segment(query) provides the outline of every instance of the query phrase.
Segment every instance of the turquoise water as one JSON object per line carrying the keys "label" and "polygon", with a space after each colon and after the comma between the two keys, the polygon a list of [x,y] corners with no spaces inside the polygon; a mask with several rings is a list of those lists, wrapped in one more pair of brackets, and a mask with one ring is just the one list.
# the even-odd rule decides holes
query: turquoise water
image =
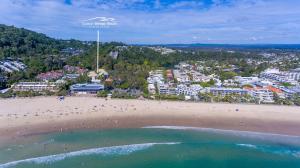
{"label": "turquoise water", "polygon": [[50,168],[64,168],[68,167],[77,168],[118,168],[122,167],[127,168],[231,168],[270,168],[300,168],[300,138],[287,136],[258,134],[246,132],[225,131],[209,129],[200,129],[177,127],[160,127],[154,128],[149,128],[100,130],[79,131],[28,136],[16,140],[8,144],[4,144],[0,145],[0,168],[12,167],[21,168],[33,168],[37,167]]}

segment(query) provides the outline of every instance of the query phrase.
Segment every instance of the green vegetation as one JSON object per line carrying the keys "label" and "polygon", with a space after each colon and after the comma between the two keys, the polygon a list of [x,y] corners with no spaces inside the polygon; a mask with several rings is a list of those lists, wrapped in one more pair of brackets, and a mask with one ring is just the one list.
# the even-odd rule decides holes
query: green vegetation
{"label": "green vegetation", "polygon": [[289,87],[294,86],[290,83],[286,82],[285,83],[281,83],[281,85],[285,87]]}
{"label": "green vegetation", "polygon": [[220,75],[220,80],[222,81],[226,80],[231,79],[235,76],[237,76],[237,73],[231,71],[229,72],[221,72]]}
{"label": "green vegetation", "polygon": [[97,93],[97,97],[107,97],[109,93],[108,91],[104,90],[105,91],[101,91]]}
{"label": "green vegetation", "polygon": [[180,96],[174,95],[156,95],[155,97],[156,99],[165,100],[173,100],[171,101],[180,100],[185,100],[185,99],[184,95],[178,95]]}

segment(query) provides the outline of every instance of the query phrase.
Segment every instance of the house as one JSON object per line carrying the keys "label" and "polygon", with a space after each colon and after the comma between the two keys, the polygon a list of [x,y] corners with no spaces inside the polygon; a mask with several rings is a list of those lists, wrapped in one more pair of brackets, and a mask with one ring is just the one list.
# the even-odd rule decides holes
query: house
{"label": "house", "polygon": [[104,90],[104,85],[100,84],[92,83],[86,83],[84,84],[75,84],[70,87],[70,90],[72,94],[98,94],[96,93],[102,90]]}

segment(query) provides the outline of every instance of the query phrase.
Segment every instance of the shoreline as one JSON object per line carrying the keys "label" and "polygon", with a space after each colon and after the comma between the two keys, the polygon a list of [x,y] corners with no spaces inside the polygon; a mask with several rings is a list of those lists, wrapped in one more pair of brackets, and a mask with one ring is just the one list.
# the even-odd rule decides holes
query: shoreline
{"label": "shoreline", "polygon": [[105,99],[92,97],[66,97],[65,101],[60,101],[55,97],[38,97],[35,98],[0,99],[0,143],[21,137],[44,133],[91,129],[131,128],[137,128],[149,126],[161,126],[163,125],[208,128],[227,130],[248,131],[296,136],[300,136],[300,108],[295,106],[258,105],[250,104],[201,103],[170,101],[144,100]]}

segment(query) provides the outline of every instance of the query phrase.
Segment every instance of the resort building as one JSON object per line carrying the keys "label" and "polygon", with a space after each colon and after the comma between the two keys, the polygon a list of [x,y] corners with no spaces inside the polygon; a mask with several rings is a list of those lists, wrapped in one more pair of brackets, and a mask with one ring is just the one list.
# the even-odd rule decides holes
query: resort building
{"label": "resort building", "polygon": [[240,96],[247,95],[248,93],[248,91],[243,89],[237,88],[226,88],[220,87],[222,88],[207,88],[207,92],[208,92],[214,95],[215,96],[220,96],[225,97],[227,95],[234,95],[232,94],[238,95],[242,95]]}
{"label": "resort building", "polygon": [[169,92],[169,86],[166,84],[162,83],[158,83],[157,86],[159,95],[160,94],[168,94]]}
{"label": "resort building", "polygon": [[186,72],[179,70],[175,70],[173,71],[175,79],[180,83],[190,83],[190,79]]}
{"label": "resort building", "polygon": [[19,82],[13,86],[13,90],[16,91],[33,91],[38,92],[45,91],[49,91],[53,92],[58,91],[58,85],[56,83],[52,82]]}
{"label": "resort building", "polygon": [[267,89],[252,89],[254,90],[250,90],[249,93],[252,97],[256,99],[259,103],[274,103],[274,96],[273,92]]}
{"label": "resort building", "polygon": [[193,96],[198,96],[198,95],[202,88],[200,85],[195,85],[197,84],[188,86],[187,85],[181,84],[182,85],[178,85],[176,89],[177,96],[178,95]]}
{"label": "resort building", "polygon": [[100,84],[93,83],[91,84],[86,83],[84,84],[75,84],[70,87],[70,90],[72,94],[98,94],[96,93],[102,90],[104,90],[104,85]]}
{"label": "resort building", "polygon": [[257,77],[246,77],[236,76],[235,78],[234,76],[234,81],[238,82],[240,85],[241,86],[245,85],[249,85],[254,84],[254,83],[259,81],[259,78]]}

